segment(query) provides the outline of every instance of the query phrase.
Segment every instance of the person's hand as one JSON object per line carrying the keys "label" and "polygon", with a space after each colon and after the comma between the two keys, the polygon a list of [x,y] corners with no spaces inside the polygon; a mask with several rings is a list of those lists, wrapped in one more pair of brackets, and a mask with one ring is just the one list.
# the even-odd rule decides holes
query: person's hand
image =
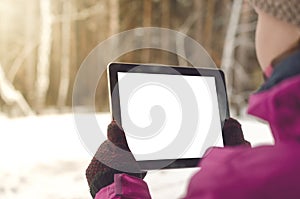
{"label": "person's hand", "polygon": [[[101,144],[91,162],[86,170],[86,177],[90,188],[90,192],[94,199],[97,192],[102,188],[109,185],[114,182],[114,174],[121,173],[125,173],[136,177],[143,178],[145,177],[146,173],[141,172],[140,168],[129,149],[126,139],[124,131],[119,127],[115,121],[112,121],[109,125],[107,131],[107,135],[108,139]],[[124,152],[123,150],[128,151]]]}
{"label": "person's hand", "polygon": [[244,138],[243,132],[241,126],[241,124],[236,120],[232,118],[230,118],[225,120],[225,123],[222,130],[223,134],[224,142],[225,142],[225,146],[238,146],[240,145],[251,146],[250,142],[246,141]]}

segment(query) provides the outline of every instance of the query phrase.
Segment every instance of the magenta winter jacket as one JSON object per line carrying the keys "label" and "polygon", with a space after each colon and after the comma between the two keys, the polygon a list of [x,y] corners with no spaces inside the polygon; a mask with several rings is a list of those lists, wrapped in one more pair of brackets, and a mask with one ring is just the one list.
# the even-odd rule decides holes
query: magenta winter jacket
{"label": "magenta winter jacket", "polygon": [[[254,148],[238,147],[212,148],[200,163],[201,170],[192,177],[187,192],[186,199],[300,199],[300,51],[297,51],[276,66],[271,76],[261,88],[259,91],[250,97],[248,112],[268,122],[271,128],[275,141],[275,146],[263,146]],[[115,176],[115,183],[100,190],[96,196],[96,199],[103,198],[150,198],[149,190],[146,184],[143,180],[123,174],[119,174]]]}

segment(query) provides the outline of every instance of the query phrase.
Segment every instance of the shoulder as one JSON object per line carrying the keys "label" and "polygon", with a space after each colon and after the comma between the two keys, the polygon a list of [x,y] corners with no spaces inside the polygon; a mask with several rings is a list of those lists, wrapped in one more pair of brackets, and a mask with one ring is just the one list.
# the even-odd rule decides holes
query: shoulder
{"label": "shoulder", "polygon": [[191,196],[197,196],[206,199],[206,198],[213,199],[224,199],[231,198],[229,199],[241,198],[245,199],[262,198],[293,198],[300,195],[300,192],[297,186],[300,182],[300,172],[298,168],[300,167],[299,155],[295,151],[300,151],[300,145],[297,144],[290,146],[284,144],[282,145],[257,147],[252,149],[248,148],[222,148],[213,149],[200,164],[201,170],[192,177],[188,190],[187,198],[192,198]]}

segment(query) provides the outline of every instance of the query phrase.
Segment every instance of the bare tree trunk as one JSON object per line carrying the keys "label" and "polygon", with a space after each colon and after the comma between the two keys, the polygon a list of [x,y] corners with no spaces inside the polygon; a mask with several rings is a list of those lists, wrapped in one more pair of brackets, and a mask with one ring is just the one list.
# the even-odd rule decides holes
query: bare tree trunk
{"label": "bare tree trunk", "polygon": [[[5,12],[1,12],[0,15],[0,33],[1,31],[0,38],[0,54],[1,56],[6,54],[7,50],[7,40],[8,42],[7,35],[7,28],[9,24],[8,18],[6,17],[5,16],[6,13]],[[4,5],[8,4],[9,0],[2,0],[2,4]],[[5,64],[5,61],[4,63],[2,59],[1,62]]]}
{"label": "bare tree trunk", "polygon": [[28,3],[27,5],[26,14],[27,14],[26,19],[26,39],[26,45],[29,46],[34,46],[31,51],[30,54],[28,54],[26,58],[25,68],[26,80],[25,78],[26,92],[26,97],[30,104],[34,98],[34,93],[32,88],[34,88],[34,82],[35,72],[36,60],[34,56],[33,55],[33,51],[35,47],[36,49],[37,43],[37,42],[35,38],[36,32],[33,24],[36,24],[36,1],[35,0],[33,4]]}
{"label": "bare tree trunk", "polygon": [[[119,14],[120,10],[119,9],[119,0],[110,0],[108,3],[108,12],[103,14],[108,15],[108,22],[107,26],[109,27],[108,32],[109,36],[111,36],[118,33],[120,29],[120,25]],[[97,96],[100,102],[101,102],[98,107],[99,109],[97,110],[102,111],[109,111],[108,106],[109,108],[109,101],[108,96],[109,96],[107,88],[107,75],[102,75],[102,76],[99,81],[99,95]],[[119,44],[120,41],[116,38],[115,37],[114,41],[111,46],[110,45],[108,50],[110,55],[115,55],[116,49],[118,48]]]}
{"label": "bare tree trunk", "polygon": [[[152,23],[152,0],[144,0],[143,17],[143,26],[146,27],[150,27]],[[151,51],[148,49],[144,49],[142,52],[142,60],[146,62],[149,62],[150,60],[150,55]],[[147,32],[146,31],[145,40],[144,40],[146,47],[149,43],[150,38],[149,36]]]}
{"label": "bare tree trunk", "polygon": [[203,9],[203,0],[194,0],[194,8],[193,12],[196,12],[201,13],[197,19],[196,24],[195,37],[196,41],[200,42],[200,44],[203,40],[203,13],[202,15]]}
{"label": "bare tree trunk", "polygon": [[227,78],[227,87],[229,99],[230,100],[232,96],[233,84],[232,69],[234,64],[234,60],[235,42],[237,30],[238,28],[241,11],[243,0],[234,0],[231,11],[231,14],[229,24],[227,30],[225,41],[222,58],[221,64],[222,68],[224,71]]}
{"label": "bare tree trunk", "polygon": [[63,14],[64,18],[61,29],[62,29],[62,43],[61,50],[62,48],[61,63],[60,80],[58,96],[57,104],[59,108],[62,108],[66,103],[68,93],[70,77],[70,50],[71,30],[71,19],[72,5],[71,0],[66,0],[64,1],[63,2]]}
{"label": "bare tree trunk", "polygon": [[204,30],[204,36],[205,40],[204,45],[209,54],[212,54],[211,49],[211,43],[213,32],[213,24],[214,18],[215,4],[216,4],[215,0],[210,0],[208,1],[207,2],[206,19]]}
{"label": "bare tree trunk", "polygon": [[[35,48],[37,47],[38,43],[37,39],[35,39],[36,30],[35,26],[36,18],[36,2],[32,2],[26,4],[24,19],[24,39],[24,46],[22,46],[22,49],[15,58],[12,64],[9,65],[9,70],[7,74],[7,78],[8,78],[10,82],[14,82],[15,78],[21,67],[25,67],[25,74],[26,74],[24,78],[26,87],[26,94],[33,95],[31,92],[33,91],[34,81],[34,77],[35,59],[33,55],[32,55]],[[31,83],[28,82],[31,80]]]}
{"label": "bare tree trunk", "polygon": [[[240,32],[238,35],[235,46],[237,46],[237,43],[240,43],[239,47],[237,50],[236,55],[237,59],[235,60],[243,67],[236,67],[234,80],[234,87],[236,88],[237,92],[237,93],[241,93],[244,90],[248,90],[247,85],[248,86],[252,85],[249,82],[249,75],[247,75],[246,69],[249,52],[249,45],[246,45],[251,42],[251,40],[249,32]],[[248,24],[249,22],[251,12],[244,12],[244,10],[241,14],[240,19],[240,23],[243,24]]]}
{"label": "bare tree trunk", "polygon": [[[177,34],[176,42],[176,46],[177,58],[179,65],[183,66],[188,65],[188,62],[184,59],[179,56],[179,55],[183,55],[184,57],[188,57],[186,56],[185,41],[185,37],[178,35]],[[180,27],[178,31],[186,35],[192,26],[196,21],[200,14],[197,12],[193,12],[185,21]]]}
{"label": "bare tree trunk", "polygon": [[251,20],[251,12],[247,11],[246,5],[244,5],[241,13],[240,20],[240,24],[238,28],[238,35],[236,39],[236,43],[235,46],[238,46],[236,53],[236,58],[235,69],[233,73],[233,91],[232,96],[231,103],[235,109],[237,115],[241,115],[244,109],[247,105],[247,100],[249,96],[250,91],[254,89],[251,81],[252,79],[249,74],[253,71],[253,66],[249,67],[249,63],[248,63],[251,46],[248,44],[252,43],[249,32],[255,30],[251,28],[251,23],[248,22]]}
{"label": "bare tree trunk", "polygon": [[33,115],[34,113],[23,96],[19,91],[15,89],[11,82],[7,79],[1,65],[0,66],[0,95],[4,102],[9,105],[13,105],[15,104],[21,109],[25,116],[26,115]]}
{"label": "bare tree trunk", "polygon": [[36,102],[35,104],[37,111],[41,111],[41,110],[45,104],[46,100],[46,97],[49,85],[49,75],[50,66],[49,61],[51,46],[52,21],[51,10],[51,0],[40,0],[41,25],[40,45],[38,51],[38,57],[36,86],[35,93],[36,91],[35,97],[36,95]]}
{"label": "bare tree trunk", "polygon": [[[169,28],[170,24],[170,0],[164,0],[162,1],[161,2],[161,14],[162,12],[161,26],[164,28]],[[170,41],[168,35],[166,33],[161,36],[161,44],[163,49],[168,49],[170,46]],[[168,61],[169,56],[168,55],[170,54],[160,53],[162,62],[163,60]]]}
{"label": "bare tree trunk", "polygon": [[110,0],[109,3],[109,7],[110,11],[109,15],[110,19],[109,27],[110,29],[109,33],[112,35],[113,34],[115,34],[119,32],[119,0]]}

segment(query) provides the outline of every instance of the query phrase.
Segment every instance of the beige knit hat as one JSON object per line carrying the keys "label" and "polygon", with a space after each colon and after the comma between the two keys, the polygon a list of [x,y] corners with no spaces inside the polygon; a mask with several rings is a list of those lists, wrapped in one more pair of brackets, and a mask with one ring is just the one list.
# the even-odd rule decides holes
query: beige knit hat
{"label": "beige knit hat", "polygon": [[298,27],[300,27],[300,0],[249,0],[250,3],[256,7],[280,20],[296,25]]}

